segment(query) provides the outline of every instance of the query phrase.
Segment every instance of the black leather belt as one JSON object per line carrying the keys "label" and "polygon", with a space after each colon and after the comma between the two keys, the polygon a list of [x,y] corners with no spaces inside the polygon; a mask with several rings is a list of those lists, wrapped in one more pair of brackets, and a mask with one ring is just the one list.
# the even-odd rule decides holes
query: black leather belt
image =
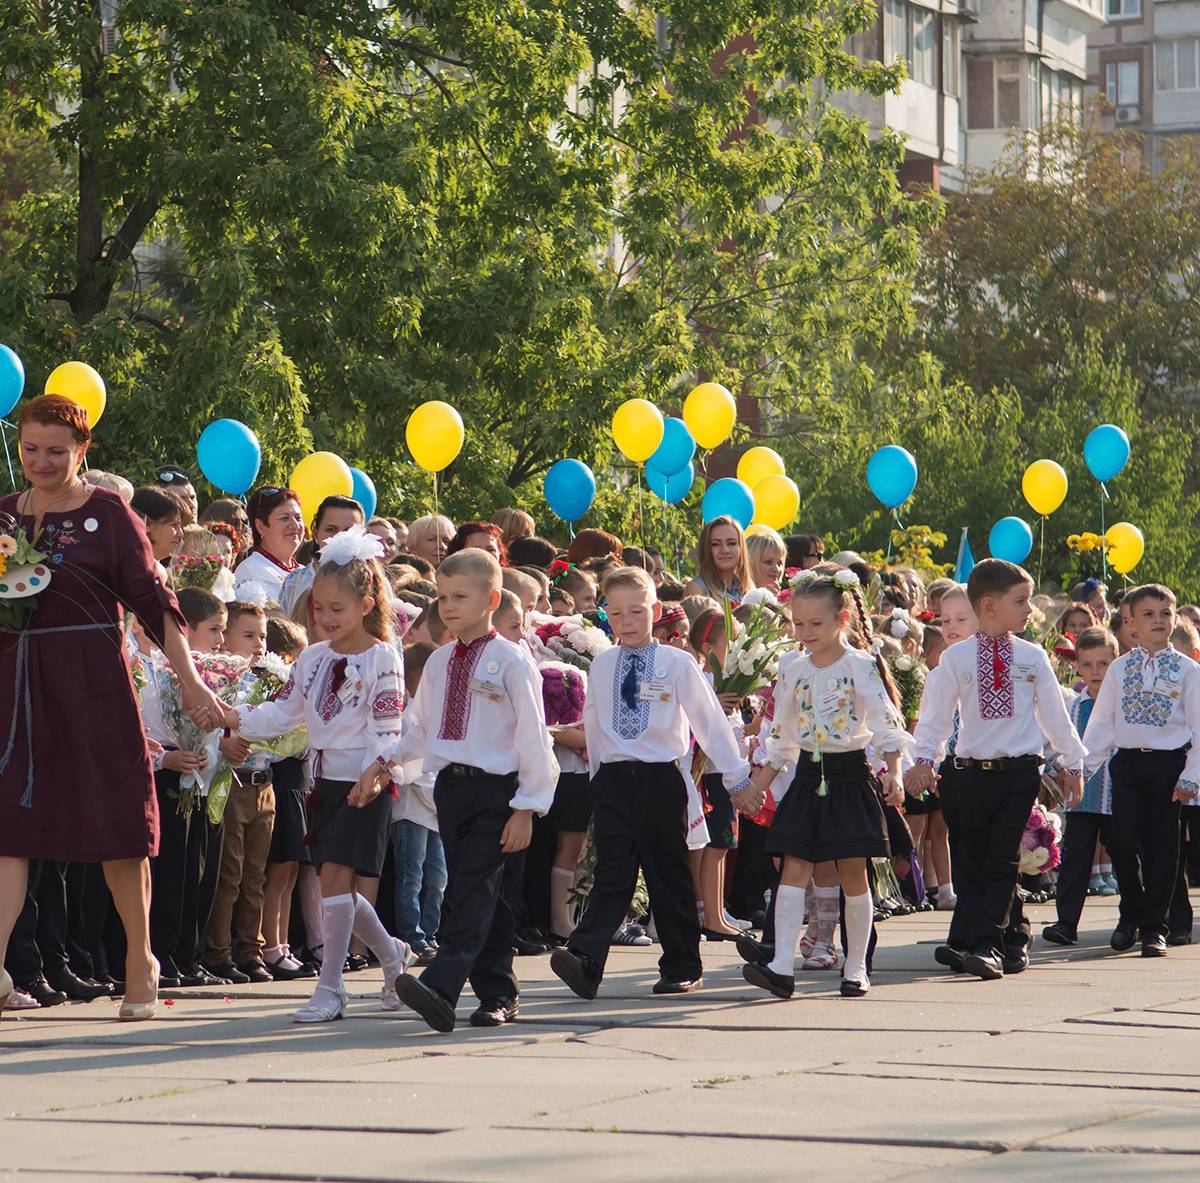
{"label": "black leather belt", "polygon": [[1004,757],[992,759],[953,758],[953,768],[961,770],[970,769],[987,772],[995,772],[1033,767],[1042,764],[1041,757],[1034,755],[1026,755],[1017,757]]}
{"label": "black leather belt", "polygon": [[477,767],[463,764],[452,763],[445,766],[445,771],[455,776],[466,778],[478,778],[489,777],[495,775]]}
{"label": "black leather belt", "polygon": [[245,768],[236,770],[234,774],[237,781],[241,786],[259,787],[272,784],[272,772],[270,768],[259,770]]}

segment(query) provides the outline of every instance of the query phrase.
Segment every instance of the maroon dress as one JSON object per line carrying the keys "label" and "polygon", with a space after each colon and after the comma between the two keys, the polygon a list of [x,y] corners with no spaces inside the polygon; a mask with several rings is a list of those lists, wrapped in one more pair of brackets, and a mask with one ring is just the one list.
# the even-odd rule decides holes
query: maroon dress
{"label": "maroon dress", "polygon": [[[0,856],[90,862],[138,858],[158,853],[158,817],[151,765],[135,690],[124,651],[119,603],[134,612],[152,638],[161,644],[166,615],[185,627],[173,594],[162,585],[144,527],[121,497],[98,487],[80,509],[45,513],[38,548],[49,556],[51,583],[37,598],[23,633],[0,632]],[[0,512],[17,515],[17,494],[0,499]],[[29,532],[33,518],[25,514],[19,522]]]}

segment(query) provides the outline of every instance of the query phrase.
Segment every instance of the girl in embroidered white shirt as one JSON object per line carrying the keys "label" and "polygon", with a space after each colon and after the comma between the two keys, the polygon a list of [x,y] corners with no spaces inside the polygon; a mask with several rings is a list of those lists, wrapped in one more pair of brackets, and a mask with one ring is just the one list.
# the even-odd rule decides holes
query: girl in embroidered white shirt
{"label": "girl in embroidered white shirt", "polygon": [[402,659],[390,641],[389,586],[379,561],[384,549],[379,539],[358,525],[327,542],[311,594],[313,616],[326,641],[308,647],[293,666],[290,679],[276,701],[230,712],[225,724],[248,739],[269,739],[306,724],[316,779],[312,795],[313,852],[321,880],[324,956],[318,983],[311,1000],[293,1016],[296,1023],[326,1022],[341,1017],[347,1003],[341,974],[352,934],[375,952],[384,970],[383,1007],[390,1010],[400,1009],[394,982],[415,959],[407,944],[388,935],[367,898],[355,891],[356,876],[379,878],[389,835],[391,801],[380,794],[393,778],[389,767],[398,753],[404,691]]}
{"label": "girl in embroidered white shirt", "polygon": [[742,970],[747,981],[785,999],[794,992],[794,958],[804,915],[805,893],[815,864],[836,859],[845,900],[847,953],[840,993],[859,998],[869,989],[865,958],[874,914],[867,872],[868,859],[889,855],[885,817],[865,750],[869,743],[886,765],[881,791],[886,804],[897,805],[904,799],[898,761],[911,742],[896,704],[895,692],[881,659],[848,646],[844,635],[855,615],[860,633],[869,644],[872,634],[855,574],[842,569],[832,576],[808,576],[795,584],[792,605],[796,635],[805,650],[784,656],[774,694],[775,716],[763,748],[767,764],[755,772],[755,788],[764,793],[784,765],[795,763],[795,780],[779,806],[767,838],[766,851],[785,856],[776,906],[776,952],[773,961],[749,964]]}

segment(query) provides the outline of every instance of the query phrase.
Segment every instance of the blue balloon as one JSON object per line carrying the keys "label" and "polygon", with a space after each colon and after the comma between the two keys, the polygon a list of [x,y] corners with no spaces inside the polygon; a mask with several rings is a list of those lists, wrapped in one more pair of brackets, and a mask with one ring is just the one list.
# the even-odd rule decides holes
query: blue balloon
{"label": "blue balloon", "polygon": [[1020,565],[1028,556],[1033,546],[1033,535],[1030,526],[1023,520],[1013,515],[999,520],[993,526],[989,534],[988,545],[992,557]]}
{"label": "blue balloon", "polygon": [[705,524],[717,517],[727,516],[738,522],[744,530],[751,524],[754,515],[755,503],[752,491],[745,483],[735,478],[722,478],[709,487],[701,501],[702,517]]}
{"label": "blue balloon", "polygon": [[660,445],[647,461],[647,469],[653,468],[665,476],[672,476],[683,471],[692,460],[696,449],[696,444],[684,421],[678,418],[667,418],[664,422],[664,435]]}
{"label": "blue balloon", "polygon": [[669,504],[677,504],[685,499],[692,489],[695,479],[694,465],[689,461],[681,471],[668,475],[649,464],[646,467],[646,480],[651,492]]}
{"label": "blue balloon", "polygon": [[7,416],[15,407],[23,392],[25,377],[23,365],[18,355],[8,346],[0,344],[0,417]]}
{"label": "blue balloon", "polygon": [[564,521],[573,522],[579,520],[588,512],[595,498],[596,486],[593,472],[587,465],[577,459],[558,460],[547,472],[544,482],[544,494],[551,510]]}
{"label": "blue balloon", "polygon": [[1126,432],[1116,425],[1106,424],[1097,427],[1090,432],[1085,441],[1083,451],[1085,461],[1093,476],[1100,482],[1105,482],[1113,478],[1124,468],[1130,457],[1130,443]]}
{"label": "blue balloon", "polygon": [[238,420],[220,419],[209,424],[203,431],[197,444],[197,455],[200,469],[208,481],[223,492],[236,496],[246,493],[255,483],[261,463],[261,449],[255,433]]}
{"label": "blue balloon", "polygon": [[366,519],[370,520],[374,515],[377,504],[377,492],[372,480],[365,472],[358,468],[351,466],[350,470],[353,482],[351,496],[362,508]]}
{"label": "blue balloon", "polygon": [[911,496],[918,480],[918,470],[915,458],[905,449],[896,445],[888,445],[878,449],[869,460],[867,467],[867,482],[872,493],[888,508],[896,508]]}

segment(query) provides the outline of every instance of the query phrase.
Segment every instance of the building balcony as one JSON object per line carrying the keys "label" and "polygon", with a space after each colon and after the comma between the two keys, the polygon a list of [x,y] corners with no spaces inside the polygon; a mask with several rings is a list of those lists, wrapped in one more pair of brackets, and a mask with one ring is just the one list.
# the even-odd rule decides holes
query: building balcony
{"label": "building balcony", "polygon": [[1045,11],[1051,16],[1065,24],[1090,34],[1106,24],[1104,0],[1046,0]]}

